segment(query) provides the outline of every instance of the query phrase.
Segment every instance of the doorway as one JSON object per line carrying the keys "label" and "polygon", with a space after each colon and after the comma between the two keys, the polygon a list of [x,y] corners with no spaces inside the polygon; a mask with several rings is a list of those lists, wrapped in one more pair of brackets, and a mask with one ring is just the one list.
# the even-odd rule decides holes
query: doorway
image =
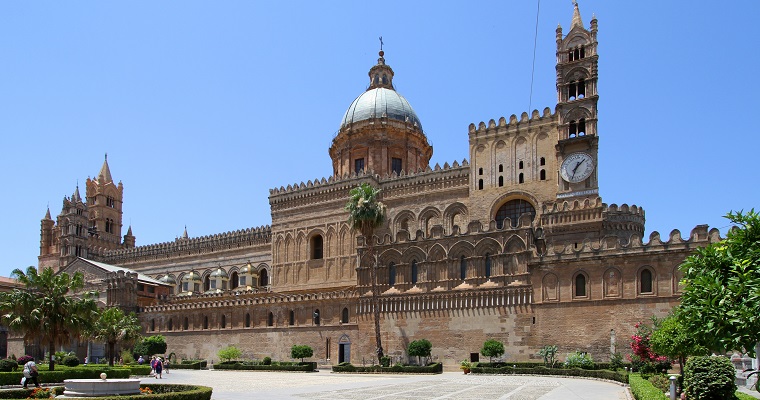
{"label": "doorway", "polygon": [[338,363],[346,362],[350,362],[350,348],[351,344],[350,340],[348,336],[344,334],[341,337],[339,341],[339,358]]}

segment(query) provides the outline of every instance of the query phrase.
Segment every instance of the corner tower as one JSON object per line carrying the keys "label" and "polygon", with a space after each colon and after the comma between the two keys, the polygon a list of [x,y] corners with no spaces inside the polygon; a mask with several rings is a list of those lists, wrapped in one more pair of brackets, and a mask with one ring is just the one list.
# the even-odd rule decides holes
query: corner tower
{"label": "corner tower", "polygon": [[333,176],[342,176],[363,171],[371,171],[382,176],[413,172],[427,167],[433,150],[424,133],[419,119],[407,100],[395,91],[393,84],[394,71],[386,64],[382,49],[379,53],[378,63],[369,70],[370,85],[368,89],[354,100],[343,117],[339,131],[333,140],[329,152],[333,165]]}
{"label": "corner tower", "polygon": [[563,39],[562,27],[558,26],[556,31],[557,57],[556,73],[558,102],[557,106],[558,118],[558,142],[556,147],[557,163],[559,167],[558,198],[598,195],[598,156],[597,107],[598,100],[597,85],[598,79],[597,24],[596,18],[592,18],[589,31],[584,28],[577,2],[574,2],[574,11],[570,31]]}

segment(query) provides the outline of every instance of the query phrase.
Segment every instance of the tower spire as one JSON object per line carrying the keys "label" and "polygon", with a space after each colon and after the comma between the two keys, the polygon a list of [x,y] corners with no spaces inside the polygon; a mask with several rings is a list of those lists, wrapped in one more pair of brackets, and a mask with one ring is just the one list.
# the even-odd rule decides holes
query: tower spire
{"label": "tower spire", "polygon": [[394,73],[390,66],[386,65],[382,48],[384,44],[381,36],[379,37],[381,50],[379,52],[378,63],[369,70],[370,83],[368,90],[379,88],[383,88],[395,90],[392,81]]}
{"label": "tower spire", "polygon": [[580,13],[578,4],[576,0],[573,0],[574,10],[570,30],[571,28],[571,30],[577,26],[583,28],[583,24]]}
{"label": "tower spire", "polygon": [[102,179],[106,182],[104,183],[112,182],[114,182],[113,181],[110,170],[107,160],[107,154],[106,152],[104,162],[98,175],[98,179]]}

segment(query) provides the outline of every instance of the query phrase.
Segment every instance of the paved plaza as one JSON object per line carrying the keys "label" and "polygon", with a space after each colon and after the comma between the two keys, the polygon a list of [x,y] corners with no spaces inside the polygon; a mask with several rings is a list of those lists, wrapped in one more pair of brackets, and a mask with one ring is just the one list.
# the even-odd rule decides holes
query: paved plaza
{"label": "paved plaza", "polygon": [[274,372],[173,370],[162,379],[144,378],[142,383],[174,383],[195,384],[213,387],[213,400],[263,398],[275,400],[284,399],[319,399],[342,400],[396,399],[409,400],[455,399],[471,398],[475,399],[546,400],[627,400],[626,388],[618,384],[594,380],[530,376],[465,375],[461,373],[449,372],[437,375],[351,374],[334,374],[325,370],[315,373],[296,373]]}

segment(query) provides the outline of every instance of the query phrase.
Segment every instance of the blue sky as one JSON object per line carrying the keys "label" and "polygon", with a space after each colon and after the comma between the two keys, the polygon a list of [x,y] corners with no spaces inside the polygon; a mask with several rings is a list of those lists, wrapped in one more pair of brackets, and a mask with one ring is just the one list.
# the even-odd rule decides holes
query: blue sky
{"label": "blue sky", "polygon": [[[368,69],[377,62],[378,37],[383,35],[386,62],[395,70],[394,86],[414,107],[435,150],[430,165],[468,158],[467,125],[555,105],[555,29],[559,22],[568,33],[572,14],[571,0],[544,0],[540,8],[532,100],[531,77],[537,1],[447,2],[443,1],[329,2],[285,1],[200,1],[60,2],[8,1],[0,3],[0,125],[2,197],[8,204],[0,216],[0,275],[38,263],[40,222],[48,204],[54,217],[61,211],[62,199],[100,170],[106,151],[114,179],[124,183],[124,228],[131,224],[139,245],[171,241],[186,229],[193,237],[270,224],[268,189],[331,175],[331,164],[327,150],[348,105],[368,86]],[[760,87],[757,76],[760,42],[755,28],[760,17],[760,1],[691,2],[580,0],[580,8],[586,27],[594,13],[599,20],[599,189],[605,203],[641,205],[647,212],[647,237],[654,229],[665,235],[678,228],[685,238],[696,224],[706,224],[726,230],[725,212],[756,207],[759,195],[756,160],[760,143],[755,106]]]}

